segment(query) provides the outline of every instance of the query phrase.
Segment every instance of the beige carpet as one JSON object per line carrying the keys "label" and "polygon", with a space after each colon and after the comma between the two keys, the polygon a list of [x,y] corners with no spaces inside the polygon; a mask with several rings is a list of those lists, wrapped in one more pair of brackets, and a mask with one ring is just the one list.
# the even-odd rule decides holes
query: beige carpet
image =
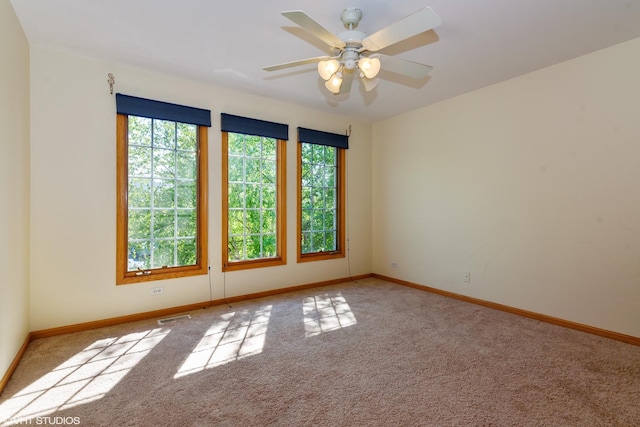
{"label": "beige carpet", "polygon": [[353,282],[190,312],[191,317],[161,326],[151,320],[33,341],[0,399],[0,423],[9,425],[18,423],[97,426],[531,426],[640,426],[640,348],[374,279]]}

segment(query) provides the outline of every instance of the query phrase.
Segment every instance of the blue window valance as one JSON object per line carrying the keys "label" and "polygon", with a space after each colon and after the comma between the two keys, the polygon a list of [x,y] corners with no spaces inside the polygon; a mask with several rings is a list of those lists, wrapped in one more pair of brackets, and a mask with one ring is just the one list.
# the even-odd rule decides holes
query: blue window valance
{"label": "blue window valance", "polygon": [[339,148],[348,149],[348,136],[339,134],[298,127],[298,141],[308,143],[329,146]]}
{"label": "blue window valance", "polygon": [[211,114],[210,110],[203,109],[185,106],[159,101],[125,95],[118,93],[116,96],[116,105],[118,114],[130,115],[178,122],[210,127],[211,125]]}
{"label": "blue window valance", "polygon": [[273,138],[283,140],[288,140],[288,125],[238,116],[222,113],[221,116],[221,130],[224,132],[240,133],[245,134]]}

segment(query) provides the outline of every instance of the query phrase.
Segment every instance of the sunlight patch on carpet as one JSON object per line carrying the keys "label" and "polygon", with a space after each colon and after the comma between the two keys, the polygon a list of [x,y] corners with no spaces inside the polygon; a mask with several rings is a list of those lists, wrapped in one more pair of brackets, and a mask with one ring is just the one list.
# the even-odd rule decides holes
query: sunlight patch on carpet
{"label": "sunlight patch on carpet", "polygon": [[31,384],[3,403],[0,407],[0,423],[8,421],[8,425],[15,424],[30,424],[31,418],[40,417],[101,399],[169,333],[170,329],[158,328],[119,337],[103,339],[95,342]]}
{"label": "sunlight patch on carpet", "polygon": [[253,355],[258,354],[262,352],[272,308],[271,304],[255,310],[246,309],[240,311],[223,314],[209,329],[173,377],[178,378],[218,366]]}
{"label": "sunlight patch on carpet", "polygon": [[318,335],[322,333],[339,329],[354,325],[357,323],[355,316],[346,300],[339,291],[333,295],[327,294],[304,298],[303,308],[305,331],[305,336],[310,337]]}

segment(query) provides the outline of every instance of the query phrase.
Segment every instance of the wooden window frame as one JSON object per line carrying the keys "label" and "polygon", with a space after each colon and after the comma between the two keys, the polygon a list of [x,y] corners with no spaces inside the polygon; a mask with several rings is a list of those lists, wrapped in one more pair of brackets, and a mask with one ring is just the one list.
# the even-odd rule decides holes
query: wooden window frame
{"label": "wooden window frame", "polygon": [[117,114],[116,138],[117,142],[117,174],[116,185],[117,189],[116,260],[116,284],[119,285],[208,274],[209,269],[208,260],[208,130],[206,126],[197,126],[198,149],[197,154],[198,169],[197,190],[197,203],[196,264],[187,266],[152,268],[143,272],[129,272],[128,267],[128,115],[122,114]]}
{"label": "wooden window frame", "polygon": [[307,253],[302,253],[302,143],[297,143],[297,243],[297,263],[333,259],[344,258],[346,253],[345,246],[345,229],[346,223],[345,219],[346,205],[345,187],[346,149],[336,147],[337,155],[338,184],[336,187],[337,191],[338,219],[336,238],[337,249],[334,251]]}
{"label": "wooden window frame", "polygon": [[286,264],[286,140],[280,139],[276,139],[276,249],[277,254],[275,257],[238,261],[229,261],[228,239],[229,235],[228,224],[228,132],[223,131],[221,140],[222,152],[222,253],[222,272],[234,271],[266,267],[277,266]]}

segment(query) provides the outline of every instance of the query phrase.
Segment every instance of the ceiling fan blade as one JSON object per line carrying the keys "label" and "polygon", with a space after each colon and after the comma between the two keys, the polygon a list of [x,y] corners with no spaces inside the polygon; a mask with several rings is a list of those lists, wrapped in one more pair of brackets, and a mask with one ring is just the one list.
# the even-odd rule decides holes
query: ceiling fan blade
{"label": "ceiling fan blade", "polygon": [[263,70],[268,71],[273,71],[302,65],[319,62],[323,60],[327,60],[333,58],[329,56],[322,56],[320,57],[308,58],[306,59],[285,63],[264,67]]}
{"label": "ceiling fan blade", "polygon": [[288,11],[282,12],[282,15],[297,24],[308,32],[329,45],[329,46],[337,48],[343,48],[346,46],[345,42],[340,39],[336,35],[325,28],[310,17],[303,11],[295,10],[297,11]]}
{"label": "ceiling fan blade", "polygon": [[369,92],[377,87],[379,80],[378,78],[368,79],[370,78],[361,78],[362,81],[366,92]]}
{"label": "ceiling fan blade", "polygon": [[353,83],[354,75],[353,71],[348,71],[344,70],[342,74],[342,86],[341,84],[340,89],[337,94],[336,92],[334,95],[340,95],[351,92],[351,84]]}
{"label": "ceiling fan blade", "polygon": [[426,7],[403,19],[363,39],[362,42],[364,49],[371,51],[377,51],[394,44],[439,26],[442,22],[440,17],[430,8]]}
{"label": "ceiling fan blade", "polygon": [[421,79],[426,77],[433,68],[432,66],[415,62],[388,56],[381,57],[381,68],[384,70],[403,75],[416,79]]}
{"label": "ceiling fan blade", "polygon": [[344,82],[343,80],[342,85],[340,88],[340,93],[347,93],[351,92],[351,85],[353,82],[353,73],[344,73]]}

